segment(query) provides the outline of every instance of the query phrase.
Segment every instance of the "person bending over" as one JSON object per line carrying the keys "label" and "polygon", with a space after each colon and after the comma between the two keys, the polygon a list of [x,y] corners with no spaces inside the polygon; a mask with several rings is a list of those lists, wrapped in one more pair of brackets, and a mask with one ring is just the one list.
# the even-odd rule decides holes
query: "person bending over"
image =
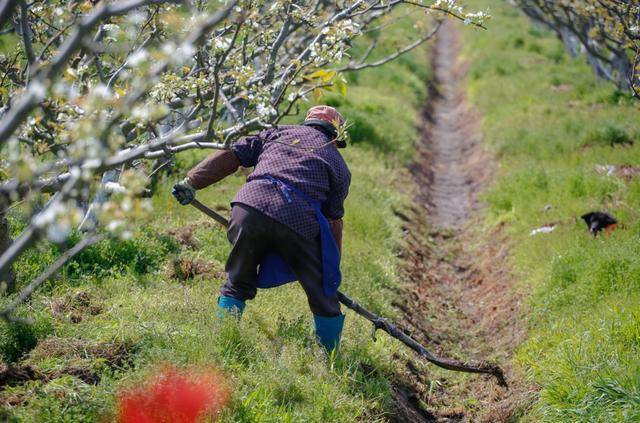
{"label": "person bending over", "polygon": [[232,202],[232,211],[227,236],[233,247],[226,263],[227,281],[221,288],[218,300],[218,314],[233,313],[239,317],[244,310],[246,301],[255,298],[258,288],[269,288],[298,280],[305,291],[314,320],[316,336],[328,352],[338,348],[344,322],[336,292],[341,281],[340,262],[344,206],[352,176],[338,149],[346,147],[346,143],[338,138],[338,127],[344,124],[344,119],[336,109],[328,106],[316,106],[309,109],[303,124],[278,126],[240,139],[227,151],[212,154],[188,172],[184,180],[174,185],[172,193],[182,205],[189,204],[195,197],[195,191],[206,187],[233,173],[241,166],[254,168]]}

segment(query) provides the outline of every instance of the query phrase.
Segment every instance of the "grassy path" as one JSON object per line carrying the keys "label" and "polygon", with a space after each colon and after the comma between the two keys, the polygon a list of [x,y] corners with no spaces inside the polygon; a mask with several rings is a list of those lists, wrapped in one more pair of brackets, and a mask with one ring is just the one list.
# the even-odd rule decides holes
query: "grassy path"
{"label": "grassy path", "polygon": [[[460,226],[456,217],[462,203],[454,203],[443,191],[455,192],[458,186],[445,176],[441,189],[431,190],[436,170],[455,175],[455,166],[419,166],[416,172],[424,201],[431,209],[426,217],[421,211],[409,216],[408,229],[423,235],[412,235],[407,260],[407,302],[401,306],[427,344],[459,357],[487,357],[508,365],[512,389],[505,393],[477,378],[432,370],[426,375],[412,374],[433,421],[504,421],[508,419],[535,422],[634,422],[640,420],[640,365],[640,308],[638,236],[640,195],[638,173],[640,129],[637,100],[594,77],[582,57],[571,59],[554,34],[529,22],[512,5],[492,0],[475,0],[473,6],[492,8],[491,29],[481,35],[465,31],[461,54],[469,64],[466,79],[469,102],[477,112],[484,145],[494,156],[474,156],[468,148],[461,149],[475,184],[471,192],[481,192],[487,209]],[[609,236],[591,237],[579,216],[594,210],[609,211],[624,224]],[[420,148],[423,161],[438,163],[437,146],[432,147],[435,137]],[[437,118],[437,110],[427,109],[427,133],[435,135],[443,126],[429,119]],[[531,236],[532,230],[553,224],[553,232]],[[457,124],[468,125],[469,115],[458,115]],[[492,183],[485,182],[487,166],[493,169]]]}
{"label": "grassy path", "polygon": [[[640,163],[640,124],[638,102],[612,85],[597,79],[581,55],[572,60],[554,33],[532,23],[507,2],[491,0],[472,0],[472,7],[490,8],[493,16],[489,30],[481,36],[465,31],[463,54],[470,62],[468,82],[469,100],[481,112],[484,143],[495,152],[497,161],[496,176],[483,195],[488,206],[485,218],[480,223],[483,232],[497,234],[496,242],[484,244],[489,248],[506,251],[500,261],[524,297],[519,317],[528,333],[515,351],[515,357],[530,382],[539,387],[522,421],[534,422],[631,422],[640,420],[640,283],[640,257],[638,253],[640,178],[631,175]],[[580,216],[595,209],[611,212],[625,226],[608,236],[591,237]],[[530,236],[531,231],[548,224],[556,224],[554,232]]]}

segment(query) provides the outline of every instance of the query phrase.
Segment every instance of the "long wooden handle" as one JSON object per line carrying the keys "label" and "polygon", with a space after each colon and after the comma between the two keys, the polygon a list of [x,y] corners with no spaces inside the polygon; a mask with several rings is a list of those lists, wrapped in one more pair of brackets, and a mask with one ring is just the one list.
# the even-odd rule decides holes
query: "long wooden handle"
{"label": "long wooden handle", "polygon": [[216,212],[210,208],[206,206],[196,199],[193,199],[190,204],[222,225],[228,228],[229,224],[229,220],[220,214]]}
{"label": "long wooden handle", "polygon": [[[496,364],[484,361],[480,362],[463,362],[447,358],[439,357],[429,352],[426,348],[413,338],[386,319],[379,316],[371,312],[363,307],[358,303],[339,291],[337,292],[338,300],[345,306],[361,316],[362,316],[374,324],[372,335],[375,342],[375,332],[379,329],[385,331],[391,336],[402,342],[417,353],[421,357],[438,366],[449,370],[474,373],[483,373],[493,375],[497,380],[499,385],[507,387],[507,383],[504,376],[502,369]],[[195,199],[190,204],[225,227],[229,226],[229,220]]]}

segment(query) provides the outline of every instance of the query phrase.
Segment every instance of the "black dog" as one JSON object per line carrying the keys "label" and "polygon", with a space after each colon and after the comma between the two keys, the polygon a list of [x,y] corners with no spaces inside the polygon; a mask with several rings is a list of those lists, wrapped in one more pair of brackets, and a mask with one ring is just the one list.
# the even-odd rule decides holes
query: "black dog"
{"label": "black dog", "polygon": [[614,217],[607,213],[603,212],[595,211],[582,215],[581,217],[587,225],[590,232],[595,236],[604,229],[608,233],[614,230],[617,226],[617,221]]}

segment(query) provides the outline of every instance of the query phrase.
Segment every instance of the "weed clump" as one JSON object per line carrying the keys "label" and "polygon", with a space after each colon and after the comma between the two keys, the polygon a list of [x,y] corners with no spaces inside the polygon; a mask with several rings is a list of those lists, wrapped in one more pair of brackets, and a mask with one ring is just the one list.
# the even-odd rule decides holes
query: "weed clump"
{"label": "weed clump", "polygon": [[633,145],[634,141],[633,137],[623,128],[617,125],[610,124],[598,129],[587,134],[584,144],[586,146],[611,146],[611,147],[619,145]]}
{"label": "weed clump", "polygon": [[185,257],[174,257],[166,267],[166,273],[168,277],[183,282],[193,279],[198,276],[204,277],[211,276],[223,276],[222,271],[217,274],[214,271],[214,266],[210,263],[198,258],[192,259]]}
{"label": "weed clump", "polygon": [[202,245],[201,241],[195,237],[195,232],[200,229],[206,228],[209,229],[215,226],[209,221],[198,221],[179,228],[172,228],[165,233],[174,239],[173,240],[181,246],[194,250],[198,250]]}
{"label": "weed clump", "polygon": [[[129,240],[108,239],[81,252],[65,267],[66,277],[77,278],[87,274],[92,274],[98,277],[113,274],[131,273],[135,275],[142,275],[157,269],[165,259],[167,255],[178,251],[178,244],[168,235],[153,233],[149,231],[145,231]],[[77,235],[70,243],[78,242]]]}
{"label": "weed clump", "polygon": [[93,316],[103,313],[103,305],[88,291],[78,291],[73,293],[69,293],[62,297],[52,299],[49,304],[51,310],[54,316],[68,319],[73,323],[80,323],[86,315]]}
{"label": "weed clump", "polygon": [[52,358],[62,358],[68,360],[88,360],[93,361],[97,360],[111,368],[119,367],[126,361],[131,353],[133,348],[131,344],[120,342],[97,342],[85,339],[75,338],[63,338],[51,336],[40,341],[34,349],[29,353],[28,361],[33,363]]}
{"label": "weed clump", "polygon": [[8,362],[14,362],[20,359],[35,347],[39,340],[50,334],[53,330],[53,326],[50,319],[42,317],[36,317],[35,321],[31,323],[10,322],[0,321],[0,360]]}

